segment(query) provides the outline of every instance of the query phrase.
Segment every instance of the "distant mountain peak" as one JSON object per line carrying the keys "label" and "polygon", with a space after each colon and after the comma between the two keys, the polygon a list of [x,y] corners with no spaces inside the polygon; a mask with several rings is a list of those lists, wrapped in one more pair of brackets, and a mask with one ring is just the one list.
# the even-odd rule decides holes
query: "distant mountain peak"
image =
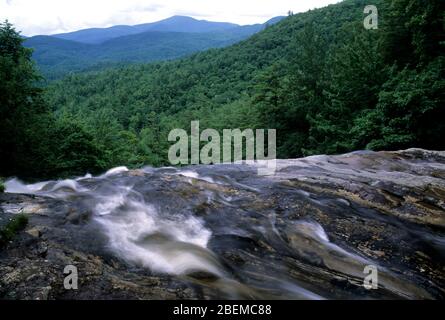
{"label": "distant mountain peak", "polygon": [[26,39],[25,45],[34,49],[33,57],[46,75],[51,74],[52,78],[60,77],[69,72],[74,72],[120,64],[171,60],[211,48],[218,48],[227,46],[245,39],[282,19],[281,17],[275,18],[264,24],[259,24],[243,26],[222,22],[213,22],[185,16],[174,16],[157,22],[132,26],[118,25],[108,28],[101,28],[87,29],[69,33],[50,36],[36,36]]}
{"label": "distant mountain peak", "polygon": [[226,22],[215,22],[204,20],[199,20],[188,16],[177,15],[155,22],[148,23],[131,26],[125,25],[118,25],[107,28],[92,28],[66,33],[52,35],[56,38],[84,43],[95,44],[102,43],[108,40],[119,37],[152,31],[172,32],[195,33],[200,33],[219,32],[239,27],[239,25]]}
{"label": "distant mountain peak", "polygon": [[173,20],[179,19],[188,20],[193,20],[198,21],[198,19],[193,18],[193,17],[181,15],[176,15],[172,16],[168,18],[162,20],[160,21]]}

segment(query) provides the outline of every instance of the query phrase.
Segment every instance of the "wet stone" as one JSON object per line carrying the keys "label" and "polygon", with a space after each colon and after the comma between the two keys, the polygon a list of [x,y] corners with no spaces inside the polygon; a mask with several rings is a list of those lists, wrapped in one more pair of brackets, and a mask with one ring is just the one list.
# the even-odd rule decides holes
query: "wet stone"
{"label": "wet stone", "polygon": [[[0,250],[0,299],[324,299],[443,299],[445,278],[445,153],[413,149],[398,152],[360,152],[335,156],[319,156],[302,159],[278,160],[276,175],[258,177],[256,167],[244,165],[199,166],[184,168],[146,168],[135,171],[117,167],[98,177],[89,176],[59,181],[50,181],[35,185],[27,185],[17,180],[6,181],[7,193],[0,194],[0,229],[19,213],[28,213],[29,224]],[[64,269],[69,264],[78,269],[79,290],[67,291],[64,287]],[[368,290],[364,287],[365,269],[372,265],[378,269],[379,290]]]}

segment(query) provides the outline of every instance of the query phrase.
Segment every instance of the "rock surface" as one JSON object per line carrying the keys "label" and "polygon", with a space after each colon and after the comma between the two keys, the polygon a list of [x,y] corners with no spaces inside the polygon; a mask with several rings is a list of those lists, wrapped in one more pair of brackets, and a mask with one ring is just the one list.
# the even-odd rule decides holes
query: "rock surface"
{"label": "rock surface", "polygon": [[[29,226],[0,251],[0,299],[275,299],[444,299],[445,290],[445,153],[412,149],[398,152],[360,152],[338,156],[319,156],[293,160],[279,160],[276,175],[266,177],[257,176],[255,166],[239,165],[197,166],[182,169],[166,168],[129,171],[119,168],[101,176],[25,185],[16,180],[7,181],[7,193],[0,195],[0,228],[19,212],[29,215]],[[64,268],[68,265],[77,266],[79,278],[78,290],[64,289]],[[363,287],[366,266],[376,266],[378,271],[378,290],[368,290]]]}

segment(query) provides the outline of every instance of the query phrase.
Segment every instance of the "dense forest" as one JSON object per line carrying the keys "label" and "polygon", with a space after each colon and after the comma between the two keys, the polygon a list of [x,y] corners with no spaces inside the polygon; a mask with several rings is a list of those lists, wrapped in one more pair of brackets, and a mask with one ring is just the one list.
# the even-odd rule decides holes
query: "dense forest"
{"label": "dense forest", "polygon": [[276,128],[279,158],[292,158],[316,154],[332,154],[364,149],[391,150],[416,147],[445,150],[445,39],[444,0],[411,0],[373,1],[379,10],[379,29],[369,31],[363,27],[364,9],[369,1],[347,0],[338,4],[300,14],[292,15],[246,40],[225,49],[212,49],[177,61],[127,66],[71,75],[44,87],[31,58],[31,51],[23,47],[23,40],[9,23],[2,24],[0,31],[0,147],[1,161],[0,176],[42,177],[63,176],[93,172],[120,165],[132,166],[168,164],[167,155],[170,144],[167,140],[169,131],[174,128],[189,129],[191,120],[200,120],[202,128]]}

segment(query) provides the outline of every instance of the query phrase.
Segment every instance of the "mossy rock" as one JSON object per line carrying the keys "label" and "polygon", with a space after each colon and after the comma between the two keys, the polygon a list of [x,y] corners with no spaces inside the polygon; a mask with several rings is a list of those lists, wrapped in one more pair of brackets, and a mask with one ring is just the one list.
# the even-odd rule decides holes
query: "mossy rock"
{"label": "mossy rock", "polygon": [[22,214],[15,216],[10,222],[1,229],[0,230],[0,248],[6,245],[21,231],[27,226],[28,222],[28,218],[25,214]]}

